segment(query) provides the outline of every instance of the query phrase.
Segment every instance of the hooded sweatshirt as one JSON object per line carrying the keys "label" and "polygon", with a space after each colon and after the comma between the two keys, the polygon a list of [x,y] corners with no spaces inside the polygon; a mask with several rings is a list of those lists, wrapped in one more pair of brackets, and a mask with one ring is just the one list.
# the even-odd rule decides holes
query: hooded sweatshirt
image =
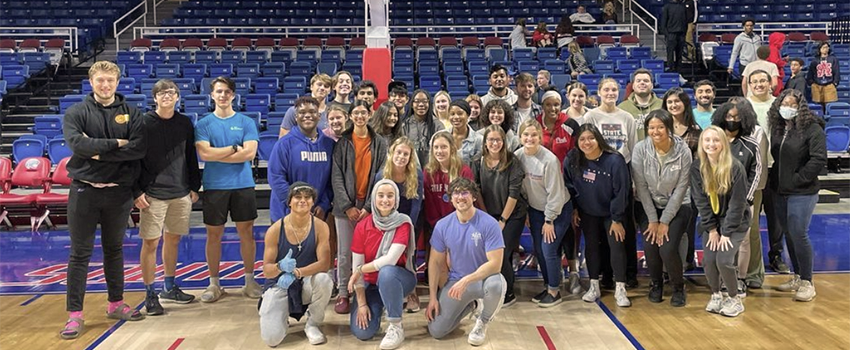
{"label": "hooded sweatshirt", "polygon": [[826,85],[831,84],[838,85],[840,81],[840,67],[838,59],[831,53],[825,58],[819,56],[811,60],[806,79],[809,84]]}
{"label": "hooded sweatshirt", "polygon": [[636,136],[638,141],[645,139],[644,124],[644,119],[648,113],[654,110],[661,109],[663,105],[662,99],[658,98],[654,93],[650,92],[650,96],[649,103],[644,106],[639,105],[636,100],[636,93],[632,92],[627,99],[622,102],[618,105],[619,108],[631,114],[635,119]]}
{"label": "hooded sweatshirt", "polygon": [[317,200],[315,204],[327,213],[331,206],[333,195],[330,181],[332,169],[333,153],[335,142],[321,132],[317,133],[317,139],[313,141],[303,134],[299,127],[293,127],[291,132],[278,140],[275,144],[268,163],[268,170],[269,184],[272,190],[270,201],[270,216],[271,222],[275,222],[289,213],[290,209],[286,200],[288,196],[290,185],[298,181],[306,182],[317,190]]}
{"label": "hooded sweatshirt", "polygon": [[481,102],[482,106],[486,106],[489,101],[496,100],[504,100],[507,104],[512,106],[517,102],[518,96],[513,90],[508,87],[505,88],[507,92],[504,96],[499,96],[494,94],[492,86],[486,95],[481,97]]}
{"label": "hooded sweatshirt", "polygon": [[525,172],[525,176],[522,182],[522,188],[527,195],[528,206],[543,213],[546,221],[554,221],[561,215],[563,207],[570,199],[570,193],[566,190],[561,172],[561,165],[555,155],[547,149],[541,146],[535,154],[529,155],[525,153],[525,148],[517,149],[514,154],[522,165]]}
{"label": "hooded sweatshirt", "polygon": [[784,68],[787,62],[781,58],[781,50],[784,44],[786,36],[785,34],[779,32],[775,32],[769,35],[770,56],[766,59],[777,66],[779,77],[777,80],[777,85],[772,94],[777,97],[784,87],[784,81],[785,75]]}
{"label": "hooded sweatshirt", "polygon": [[740,59],[740,65],[746,65],[758,59],[757,56],[756,51],[759,46],[761,46],[761,37],[753,32],[749,35],[742,32],[735,38],[731,55],[729,62],[728,68],[733,69],[736,60]]}
{"label": "hooded sweatshirt", "polygon": [[[146,146],[144,136],[144,124],[141,112],[136,108],[127,104],[123,95],[116,92],[115,101],[106,107],[95,100],[92,92],[81,102],[73,105],[64,113],[63,134],[69,148],[73,153],[67,165],[69,177],[75,180],[101,184],[116,184],[122,186],[133,186],[140,174],[141,164],[140,160],[146,155]],[[117,139],[126,139],[130,143],[119,148]],[[91,159],[97,154],[98,160]]]}
{"label": "hooded sweatshirt", "polygon": [[[664,157],[658,156],[655,146],[651,139],[645,139],[637,144],[633,152],[631,166],[633,179],[637,198],[641,203],[650,222],[660,222],[668,225],[676,215],[681,205],[690,203],[689,195],[690,167],[692,163],[691,151],[686,143],[677,136],[672,136],[672,146]],[[661,218],[657,217],[656,209],[664,209]]]}

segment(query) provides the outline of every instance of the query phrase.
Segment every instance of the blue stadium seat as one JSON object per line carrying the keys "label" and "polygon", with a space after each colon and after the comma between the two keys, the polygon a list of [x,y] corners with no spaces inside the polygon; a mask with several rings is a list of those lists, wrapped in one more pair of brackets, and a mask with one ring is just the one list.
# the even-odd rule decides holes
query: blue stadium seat
{"label": "blue stadium seat", "polygon": [[283,91],[286,93],[293,93],[302,94],[306,92],[307,88],[307,76],[289,76],[284,78],[283,87]]}
{"label": "blue stadium seat", "polygon": [[67,109],[74,104],[81,102],[85,99],[86,95],[68,95],[60,97],[59,101],[60,109],[60,113],[64,114]]}
{"label": "blue stadium seat", "polygon": [[157,65],[166,63],[166,56],[164,52],[158,51],[145,51],[143,54],[143,62],[146,64]]}
{"label": "blue stadium seat", "polygon": [[680,86],[680,82],[678,73],[656,73],[655,76],[655,84],[654,82],[655,87],[666,90],[671,88]]}
{"label": "blue stadium seat", "polygon": [[652,59],[652,52],[650,47],[629,47],[629,58],[639,60],[648,59]]}
{"label": "blue stadium seat", "polygon": [[135,93],[136,89],[136,79],[131,77],[129,78],[121,78],[118,83],[117,92],[126,95]]}
{"label": "blue stadium seat", "polygon": [[236,76],[239,77],[255,78],[260,76],[260,65],[257,63],[240,63],[236,65]]}
{"label": "blue stadium seat", "polygon": [[211,51],[194,51],[194,62],[200,64],[212,64],[217,62],[217,52]]}
{"label": "blue stadium seat", "polygon": [[441,79],[439,75],[426,75],[419,77],[419,88],[423,89],[427,91],[432,94],[442,90],[442,83]]}
{"label": "blue stadium seat", "polygon": [[44,154],[46,146],[46,142],[39,139],[26,139],[20,138],[12,142],[12,153],[14,161],[17,163],[26,158],[33,157],[42,157]]}
{"label": "blue stadium seat", "polygon": [[172,79],[176,78],[180,76],[180,64],[158,64],[155,69],[155,73],[156,77],[160,79],[163,78],[167,78]]}
{"label": "blue stadium seat", "polygon": [[142,52],[136,51],[118,51],[117,54],[117,63],[120,64],[125,64],[125,65],[142,63]]}
{"label": "blue stadium seat", "polygon": [[[268,161],[276,143],[279,137],[277,130],[272,128],[272,124],[269,124],[268,129],[273,131],[266,132],[260,133],[259,137],[258,154],[260,160]],[[276,124],[279,128],[280,124]]]}
{"label": "blue stadium seat", "polygon": [[48,150],[47,152],[52,164],[58,164],[63,158],[69,157],[73,154],[66,144],[66,141],[62,138],[54,138],[49,140],[47,146]]}
{"label": "blue stadium seat", "polygon": [[267,77],[274,77],[282,80],[286,75],[285,63],[280,62],[271,62],[261,65],[261,72],[262,76]]}
{"label": "blue stadium seat", "polygon": [[636,70],[641,67],[641,61],[634,59],[628,59],[624,60],[616,61],[616,71],[623,73],[630,73]]}
{"label": "blue stadium seat", "polygon": [[184,109],[186,113],[196,113],[200,115],[203,115],[209,112],[211,104],[210,100],[210,96],[205,94],[191,94],[184,97]]}
{"label": "blue stadium seat", "polygon": [[338,67],[337,63],[333,62],[321,62],[317,64],[317,73],[323,73],[332,76],[337,72]]}
{"label": "blue stadium seat", "polygon": [[571,76],[568,74],[552,74],[550,80],[550,84],[556,86],[557,88],[562,89],[566,87],[571,81]]}
{"label": "blue stadium seat", "polygon": [[628,47],[610,47],[605,52],[607,58],[606,59],[614,61],[620,60],[628,58]]}
{"label": "blue stadium seat", "polygon": [[594,87],[598,86],[599,81],[603,78],[603,74],[580,74],[582,75],[578,75],[578,81],[583,83],[589,87]]}
{"label": "blue stadium seat", "polygon": [[[172,80],[177,86],[180,91],[181,95],[192,94],[197,91],[197,87],[194,78],[177,78]],[[144,92],[144,88],[142,91]]]}
{"label": "blue stadium seat", "polygon": [[259,112],[263,119],[269,112],[271,108],[271,100],[270,95],[266,94],[248,94],[245,99],[246,101],[246,106],[245,111],[250,112]]}
{"label": "blue stadium seat", "polygon": [[300,95],[296,93],[280,93],[275,95],[274,100],[274,110],[278,112],[286,112],[287,109],[294,106],[296,100]]}
{"label": "blue stadium seat", "polygon": [[125,94],[126,103],[132,106],[136,107],[144,113],[148,108],[147,101],[147,97],[143,94]]}
{"label": "blue stadium seat", "polygon": [[221,52],[220,59],[220,63],[230,63],[235,65],[244,62],[244,51],[236,50],[227,50]]}
{"label": "blue stadium seat", "polygon": [[610,73],[614,73],[614,62],[609,60],[596,60],[593,64],[593,69],[595,73],[603,74]]}
{"label": "blue stadium seat", "polygon": [[2,75],[2,79],[6,81],[12,88],[17,87],[23,84],[30,76],[30,72],[29,74],[30,67],[25,65],[7,65],[3,66]]}
{"label": "blue stadium seat", "polygon": [[209,64],[209,77],[218,77],[220,76],[229,77],[233,76],[233,65],[228,63],[218,63],[214,64]]}
{"label": "blue stadium seat", "polygon": [[654,72],[663,72],[664,70],[664,62],[663,60],[653,59],[646,59],[641,61],[641,65],[643,69],[644,68]]}
{"label": "blue stadium seat", "polygon": [[544,62],[544,69],[550,72],[550,74],[560,74],[566,72],[566,65],[564,61],[556,59],[549,59]]}
{"label": "blue stadium seat", "polygon": [[252,79],[254,86],[254,92],[257,94],[266,94],[273,95],[277,94],[279,87],[279,79],[275,77],[260,77]]}

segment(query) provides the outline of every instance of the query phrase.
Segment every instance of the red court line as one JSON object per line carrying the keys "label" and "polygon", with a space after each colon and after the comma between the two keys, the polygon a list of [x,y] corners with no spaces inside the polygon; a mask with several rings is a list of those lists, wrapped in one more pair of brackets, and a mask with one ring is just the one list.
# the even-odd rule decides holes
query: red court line
{"label": "red court line", "polygon": [[174,350],[178,348],[179,346],[183,342],[184,338],[179,338],[167,349],[170,350]]}
{"label": "red court line", "polygon": [[546,327],[540,326],[536,327],[542,339],[546,345],[548,350],[556,350],[556,348],[548,333],[545,328]]}

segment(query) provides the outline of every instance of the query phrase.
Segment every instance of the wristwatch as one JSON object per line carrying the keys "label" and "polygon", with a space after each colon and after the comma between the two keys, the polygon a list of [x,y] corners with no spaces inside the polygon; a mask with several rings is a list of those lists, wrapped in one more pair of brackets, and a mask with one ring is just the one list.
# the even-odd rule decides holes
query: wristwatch
{"label": "wristwatch", "polygon": [[501,216],[499,218],[499,222],[505,222],[508,220],[505,217]]}
{"label": "wristwatch", "polygon": [[234,144],[233,146],[232,144],[232,149],[234,153],[237,153],[238,151],[238,146]]}
{"label": "wristwatch", "polygon": [[552,225],[553,223],[553,221],[551,220],[545,220],[545,224],[549,224]]}

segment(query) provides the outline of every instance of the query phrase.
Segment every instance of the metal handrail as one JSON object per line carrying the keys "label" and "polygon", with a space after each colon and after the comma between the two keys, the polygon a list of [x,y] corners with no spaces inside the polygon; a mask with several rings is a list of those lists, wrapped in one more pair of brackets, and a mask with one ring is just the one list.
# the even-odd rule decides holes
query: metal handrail
{"label": "metal handrail", "polygon": [[[818,22],[792,23],[780,22],[767,22],[763,23],[757,23],[754,28],[754,32],[758,32],[760,37],[764,38],[772,32],[808,32],[822,30],[829,36],[832,26],[832,22]],[[741,31],[741,23],[698,23],[695,29],[697,38],[701,31],[706,32],[731,31]]]}
{"label": "metal handrail", "polygon": [[636,16],[634,7],[630,6],[631,12],[631,21],[633,24],[635,16],[653,32],[653,51],[657,49],[658,23],[658,19],[653,15],[645,8],[641,5],[635,1],[629,0],[630,4],[635,6],[639,9],[655,23],[651,26],[644,18],[640,16]]}
{"label": "metal handrail", "polygon": [[75,52],[78,47],[78,28],[74,27],[27,27],[23,28],[19,27],[0,27],[0,31],[8,31],[25,29],[28,31],[32,30],[37,31],[50,30],[53,32],[45,33],[33,33],[29,32],[25,33],[14,33],[10,32],[1,34],[5,37],[24,37],[29,38],[40,37],[44,37],[47,39],[40,39],[41,42],[45,42],[50,39],[55,38],[57,35],[62,36],[66,36],[69,38],[65,43],[65,48],[70,50],[70,52]]}
{"label": "metal handrail", "polygon": [[[113,22],[113,29],[114,37],[115,41],[116,51],[120,50],[119,43],[120,35],[129,29],[133,27],[139,20],[144,19],[145,23],[147,22],[147,18],[148,8],[147,0],[143,0],[140,4],[137,5],[122,16],[117,19]],[[144,10],[143,14],[132,21],[119,32],[117,27],[119,22],[127,17],[144,5]]]}

